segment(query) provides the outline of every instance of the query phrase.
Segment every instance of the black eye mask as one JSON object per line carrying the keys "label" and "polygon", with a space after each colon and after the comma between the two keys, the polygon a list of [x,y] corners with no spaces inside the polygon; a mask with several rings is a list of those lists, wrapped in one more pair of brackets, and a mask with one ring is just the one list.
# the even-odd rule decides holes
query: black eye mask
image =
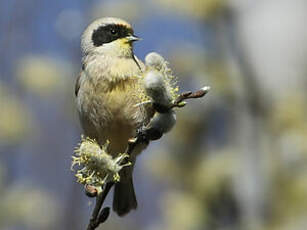
{"label": "black eye mask", "polygon": [[123,38],[133,34],[133,30],[131,28],[127,28],[127,27],[123,25],[112,24],[108,25],[101,26],[93,32],[92,37],[93,44],[97,47],[102,45],[106,43],[109,43],[120,38]]}

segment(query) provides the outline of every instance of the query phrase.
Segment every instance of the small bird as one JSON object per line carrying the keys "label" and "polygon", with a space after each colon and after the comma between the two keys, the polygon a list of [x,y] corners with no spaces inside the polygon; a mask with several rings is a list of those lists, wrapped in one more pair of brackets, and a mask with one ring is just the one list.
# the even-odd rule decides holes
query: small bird
{"label": "small bird", "polygon": [[[107,17],[101,18],[91,23],[86,29],[81,37],[82,61],[82,70],[76,82],[75,87],[76,102],[81,124],[85,135],[95,140],[101,145],[105,144],[107,140],[111,142],[107,151],[114,157],[120,153],[124,153],[127,147],[128,139],[135,136],[138,130],[149,122],[154,113],[152,108],[148,105],[134,106],[141,100],[135,95],[140,84],[138,78],[145,70],[145,65],[134,55],[133,48],[133,43],[141,39],[134,35],[135,34],[130,24],[123,20],[118,18]],[[132,178],[132,173],[137,155],[148,145],[145,143],[133,151],[129,159],[132,165],[124,168],[120,171],[120,182],[115,184],[113,203],[113,209],[120,217],[126,214],[132,209],[136,209],[137,203]]]}

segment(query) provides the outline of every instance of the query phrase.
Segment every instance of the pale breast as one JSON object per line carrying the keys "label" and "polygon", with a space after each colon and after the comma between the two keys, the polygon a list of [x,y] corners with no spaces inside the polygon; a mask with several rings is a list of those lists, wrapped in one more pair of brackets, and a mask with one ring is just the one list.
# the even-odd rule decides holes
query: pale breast
{"label": "pale breast", "polygon": [[[97,76],[93,76],[91,70],[84,72],[80,80],[80,87],[77,99],[79,110],[81,123],[84,130],[85,135],[95,138],[98,142],[102,144],[107,140],[111,141],[110,148],[111,154],[117,155],[119,153],[125,151],[128,139],[134,136],[136,131],[143,123],[147,123],[151,114],[149,110],[144,107],[135,106],[139,101],[137,94],[137,89],[139,82],[137,76],[141,72],[135,63],[128,68],[128,63],[124,62],[125,64],[120,68],[105,69],[103,73],[108,76],[104,76],[101,73]],[[130,76],[119,76],[122,68],[123,73],[129,73]],[[125,71],[127,67],[129,71]]]}

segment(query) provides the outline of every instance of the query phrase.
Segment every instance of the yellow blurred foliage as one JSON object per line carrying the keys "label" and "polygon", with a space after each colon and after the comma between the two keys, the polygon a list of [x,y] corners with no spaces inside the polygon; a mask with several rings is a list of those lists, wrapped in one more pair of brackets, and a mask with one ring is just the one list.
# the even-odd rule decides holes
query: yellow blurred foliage
{"label": "yellow blurred foliage", "polygon": [[2,109],[0,109],[0,139],[3,144],[12,144],[18,141],[22,140],[27,136],[26,134],[30,131],[33,126],[32,116],[28,108],[16,96],[12,94],[7,86],[0,82],[0,105]]}
{"label": "yellow blurred foliage", "polygon": [[205,199],[210,199],[214,194],[218,194],[219,190],[226,184],[231,184],[232,180],[235,175],[237,167],[238,162],[237,161],[237,157],[234,153],[234,151],[229,150],[222,152],[216,152],[212,155],[207,157],[204,156],[203,158],[195,168],[191,177],[191,184],[194,188],[194,192]]}
{"label": "yellow blurred foliage", "polygon": [[152,2],[159,4],[161,8],[177,12],[179,11],[180,12],[186,14],[191,17],[200,18],[206,18],[218,15],[222,9],[227,6],[226,5],[227,1],[225,0],[192,0],[188,1],[180,0],[158,0]]}
{"label": "yellow blurred foliage", "polygon": [[[59,204],[57,202],[51,195],[44,191],[40,189],[31,187],[23,183],[11,186],[6,188],[5,192],[2,196],[2,201],[0,205],[0,209],[6,212],[1,212],[1,216],[0,218],[4,218],[7,224],[19,222],[30,229],[42,229],[53,226],[56,222],[60,216]],[[1,227],[1,220],[0,225]]]}
{"label": "yellow blurred foliage", "polygon": [[164,218],[167,222],[165,229],[172,230],[180,230],[195,229],[199,229],[202,225],[203,221],[205,221],[206,216],[202,208],[202,205],[196,197],[188,193],[181,192],[177,191],[169,191],[165,193],[161,200],[161,206]]}
{"label": "yellow blurred foliage", "polygon": [[171,183],[175,183],[178,182],[178,177],[182,171],[180,169],[172,157],[166,152],[162,150],[158,151],[160,152],[155,153],[155,156],[153,156],[147,161],[143,163],[145,163],[145,167],[144,168],[150,172],[158,181],[163,180],[163,182]]}
{"label": "yellow blurred foliage", "polygon": [[122,18],[132,23],[134,21],[143,16],[144,12],[145,9],[142,7],[144,3],[142,1],[136,0],[128,0],[122,1],[124,0],[120,1],[102,1],[99,3],[95,5],[91,12],[91,17],[92,19],[96,19],[102,17],[111,17],[109,16]]}
{"label": "yellow blurred foliage", "polygon": [[[67,63],[62,63],[59,61],[49,57],[45,56],[27,56],[20,60],[17,66],[17,76],[20,81],[21,85],[28,91],[33,93],[39,96],[46,96],[57,95],[57,93],[63,92],[68,86],[69,79],[68,76],[70,73],[71,66]],[[72,88],[71,84],[69,87]]]}

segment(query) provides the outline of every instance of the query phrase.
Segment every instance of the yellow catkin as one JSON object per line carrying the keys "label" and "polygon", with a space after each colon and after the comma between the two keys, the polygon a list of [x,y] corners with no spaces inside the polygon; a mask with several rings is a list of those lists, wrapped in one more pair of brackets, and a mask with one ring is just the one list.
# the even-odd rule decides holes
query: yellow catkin
{"label": "yellow catkin", "polygon": [[[169,67],[169,66],[168,62],[164,61],[161,66],[162,67],[158,71],[162,74],[165,86],[166,86],[166,90],[170,93],[172,100],[176,100],[179,95],[179,88],[178,84],[177,77],[173,75],[172,71]],[[135,95],[138,99],[137,104],[145,103],[150,101],[150,97],[147,95],[142,83],[143,80],[146,73],[143,74],[143,75],[139,77],[140,82],[136,88],[136,92]],[[150,71],[150,66],[149,69]]]}
{"label": "yellow catkin", "polygon": [[75,150],[72,159],[72,169],[77,165],[82,168],[77,170],[75,175],[78,183],[91,185],[96,186],[101,186],[110,181],[117,182],[120,180],[119,171],[124,167],[130,165],[130,162],[125,164],[121,164],[125,158],[130,157],[126,154],[120,154],[114,158],[106,152],[109,144],[108,140],[101,148],[95,140],[88,138],[82,137],[80,142],[78,146]]}

